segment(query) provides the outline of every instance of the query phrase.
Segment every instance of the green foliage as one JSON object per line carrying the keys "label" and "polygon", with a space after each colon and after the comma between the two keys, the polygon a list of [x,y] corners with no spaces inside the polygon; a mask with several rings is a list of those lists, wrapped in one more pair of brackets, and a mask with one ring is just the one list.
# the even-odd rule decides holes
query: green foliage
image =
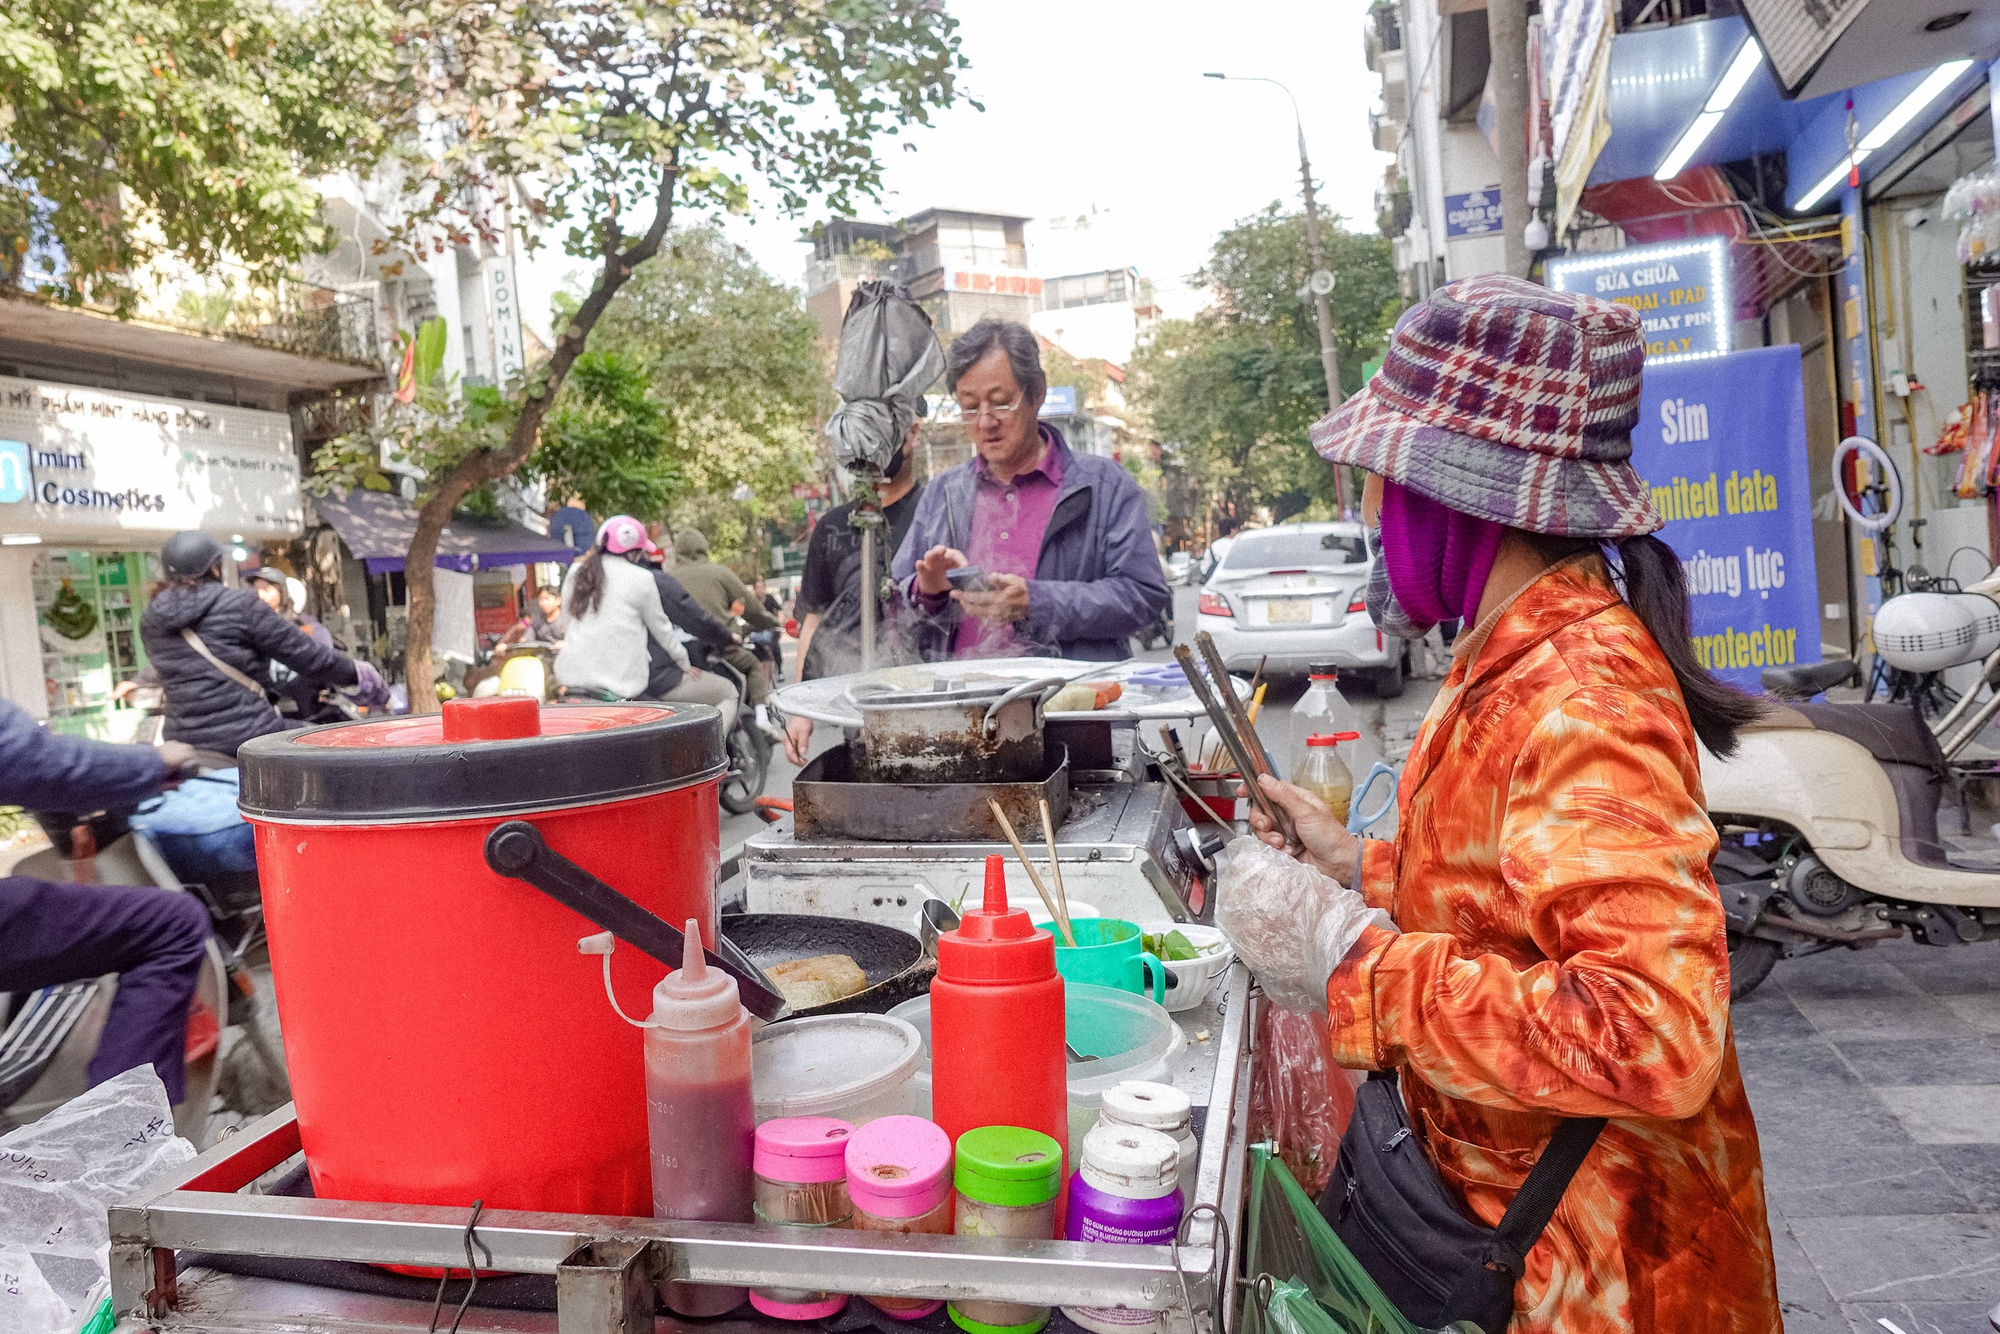
{"label": "green foliage", "polygon": [[130,308],[137,270],[163,256],[176,256],[201,270],[229,258],[268,274],[320,247],[319,198],[307,179],[338,165],[370,163],[384,147],[384,130],[358,95],[364,72],[392,64],[384,0],[350,0],[311,9],[267,0],[15,0],[0,8],[0,278],[15,286],[27,280],[58,299]]}
{"label": "green foliage", "polygon": [[[657,260],[639,270],[608,306],[593,335],[593,348],[647,386],[647,430],[657,432],[656,464],[596,463],[570,425],[606,422],[604,401],[563,390],[529,468],[559,492],[571,488],[605,509],[702,527],[718,554],[737,551],[751,526],[782,518],[792,506],[789,488],[816,473],[815,426],[833,402],[814,323],[795,290],[773,279],[710,224],[675,231]],[[619,413],[629,424],[638,422],[636,405]],[[570,297],[559,302],[559,318],[574,306]],[[637,460],[636,452],[604,457]]]}
{"label": "green foliage", "polygon": [[649,393],[647,371],[640,365],[612,351],[592,351],[578,358],[544,426],[541,443],[529,460],[528,471],[545,482],[551,495],[580,497],[588,511],[603,516],[618,513],[654,517],[664,514],[675,497],[685,491],[686,475],[678,460],[670,455],[671,431],[667,413]]}
{"label": "green foliage", "polygon": [[[1307,444],[1307,429],[1329,409],[1313,306],[1298,295],[1311,272],[1304,217],[1274,204],[1221,235],[1200,278],[1216,291],[1217,306],[1192,320],[1163,322],[1134,360],[1130,392],[1149,415],[1176,468],[1205,487],[1209,499],[1244,516],[1253,508],[1267,505],[1282,519],[1330,495],[1333,476]],[[1363,361],[1377,353],[1401,306],[1389,245],[1382,238],[1329,226],[1322,231],[1327,262],[1338,278],[1332,301],[1343,391],[1351,394],[1361,386]]]}

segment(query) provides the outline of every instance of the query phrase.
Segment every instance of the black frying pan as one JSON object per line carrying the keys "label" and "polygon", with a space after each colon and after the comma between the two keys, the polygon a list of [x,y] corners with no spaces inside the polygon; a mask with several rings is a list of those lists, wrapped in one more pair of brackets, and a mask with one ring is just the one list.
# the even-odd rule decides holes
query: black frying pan
{"label": "black frying pan", "polygon": [[860,967],[868,983],[866,990],[831,1004],[793,1012],[793,1016],[822,1014],[885,1013],[899,1003],[927,992],[935,971],[935,960],[926,957],[917,937],[896,928],[863,921],[798,914],[736,914],[720,918],[720,933],[762,970],[784,962],[826,954],[847,954]]}

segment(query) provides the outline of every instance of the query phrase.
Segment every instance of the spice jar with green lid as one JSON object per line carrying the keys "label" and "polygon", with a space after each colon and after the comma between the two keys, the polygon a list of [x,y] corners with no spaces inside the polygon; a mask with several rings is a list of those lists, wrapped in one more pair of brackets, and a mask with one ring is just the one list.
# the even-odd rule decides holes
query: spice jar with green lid
{"label": "spice jar with green lid", "polygon": [[[973,1129],[959,1136],[954,1167],[955,1231],[958,1235],[1045,1240],[1054,1238],[1056,1201],[1061,1185],[1061,1149],[1053,1137],[1021,1127],[991,1126]],[[947,1309],[953,1323],[970,1334],[1033,1334],[1049,1322],[1051,1308],[970,1298],[950,1303]]]}

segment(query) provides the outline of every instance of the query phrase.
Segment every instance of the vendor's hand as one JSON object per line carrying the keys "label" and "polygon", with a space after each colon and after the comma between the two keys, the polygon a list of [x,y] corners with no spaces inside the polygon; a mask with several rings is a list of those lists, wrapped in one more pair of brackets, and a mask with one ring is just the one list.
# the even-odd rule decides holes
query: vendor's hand
{"label": "vendor's hand", "polygon": [[939,596],[950,590],[947,571],[967,565],[969,561],[964,552],[940,545],[931,548],[917,561],[915,580],[918,591],[929,596]]}
{"label": "vendor's hand", "polygon": [[[1329,807],[1305,790],[1266,774],[1260,780],[1265,796],[1291,816],[1302,849],[1298,858],[1349,889],[1359,840],[1345,828]],[[1269,845],[1284,851],[1287,841],[1252,802],[1249,820],[1253,833]]]}
{"label": "vendor's hand", "polygon": [[989,590],[954,592],[953,597],[960,601],[965,612],[990,625],[1003,626],[1025,619],[1029,612],[1030,596],[1028,581],[1020,575],[1002,573],[988,576]]}
{"label": "vendor's hand", "polygon": [[172,786],[193,772],[196,759],[196,749],[189,744],[176,741],[169,741],[159,744],[157,751],[167,770],[168,778],[164,786]]}
{"label": "vendor's hand", "polygon": [[802,717],[791,717],[785,725],[785,752],[788,762],[801,768],[807,763],[808,753],[814,729],[812,720]]}

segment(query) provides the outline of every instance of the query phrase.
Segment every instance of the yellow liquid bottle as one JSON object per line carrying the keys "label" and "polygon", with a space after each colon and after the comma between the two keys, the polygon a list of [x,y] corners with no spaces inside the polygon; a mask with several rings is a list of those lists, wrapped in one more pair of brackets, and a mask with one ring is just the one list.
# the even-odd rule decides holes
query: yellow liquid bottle
{"label": "yellow liquid bottle", "polygon": [[1294,782],[1324,802],[1343,825],[1349,817],[1353,785],[1352,771],[1340,754],[1340,745],[1360,739],[1358,732],[1348,731],[1310,736],[1306,742],[1304,760]]}

